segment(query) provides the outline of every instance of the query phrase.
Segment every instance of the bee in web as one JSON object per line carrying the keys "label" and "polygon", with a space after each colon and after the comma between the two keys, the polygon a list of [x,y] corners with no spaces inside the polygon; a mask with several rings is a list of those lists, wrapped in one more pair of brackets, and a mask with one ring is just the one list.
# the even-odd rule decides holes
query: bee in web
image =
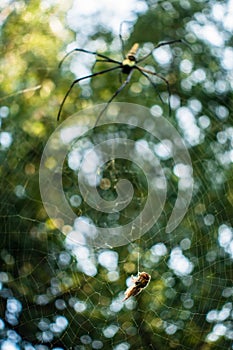
{"label": "bee in web", "polygon": [[137,276],[138,277],[131,276],[132,281],[134,284],[127,289],[124,294],[125,294],[125,298],[122,300],[124,301],[128,299],[132,296],[137,296],[141,291],[147,287],[151,279],[151,277],[148,273],[144,272],[139,272]]}

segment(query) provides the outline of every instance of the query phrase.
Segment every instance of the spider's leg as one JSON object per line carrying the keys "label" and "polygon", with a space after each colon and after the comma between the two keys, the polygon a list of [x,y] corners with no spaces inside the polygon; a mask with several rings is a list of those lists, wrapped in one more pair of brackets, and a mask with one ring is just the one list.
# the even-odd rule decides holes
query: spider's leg
{"label": "spider's leg", "polygon": [[125,58],[125,47],[123,38],[122,33],[122,31],[123,25],[128,23],[128,24],[132,26],[133,25],[133,21],[124,21],[120,23],[119,36],[121,44],[122,58]]}
{"label": "spider's leg", "polygon": [[96,59],[96,60],[92,68],[93,70],[94,68],[96,64],[96,63],[101,62],[112,63],[116,63],[120,65],[122,63],[118,61],[112,62],[112,60],[109,60],[109,58],[105,59]]}
{"label": "spider's leg", "polygon": [[119,66],[117,66],[101,71],[85,76],[75,80],[73,82],[70,86],[63,99],[59,109],[57,117],[57,121],[59,121],[59,120],[63,106],[69,94],[74,86],[75,85],[81,81],[86,79],[89,78],[106,73],[117,69],[121,68],[120,64]]}
{"label": "spider's leg", "polygon": [[[169,112],[169,116],[171,116],[171,107],[170,103],[171,95],[170,86],[168,80],[161,75],[157,73],[153,72],[142,67],[136,66],[135,66],[142,74],[143,72],[149,74],[156,76],[165,82],[167,86],[168,96],[168,102]],[[152,84],[155,88],[155,85],[149,77],[150,76],[145,75]],[[162,100],[160,96],[161,102]]]}
{"label": "spider's leg", "polygon": [[121,44],[122,58],[126,57],[125,56],[125,52],[124,41],[122,35],[122,27],[125,22],[122,22],[120,23],[119,36]]}
{"label": "spider's leg", "polygon": [[182,43],[184,42],[180,39],[176,39],[176,40],[169,41],[167,42],[163,42],[154,47],[149,53],[137,61],[137,62],[141,62],[142,61],[149,57],[155,49],[157,49],[162,46],[168,45],[176,43]]}
{"label": "spider's leg", "polygon": [[110,62],[118,64],[120,64],[120,62],[113,59],[104,55],[100,54],[99,53],[87,50],[78,48],[76,48],[74,49],[65,55],[62,60],[61,60],[59,64],[59,68],[60,68],[66,58],[71,54],[76,51],[85,53],[94,55],[98,57],[102,58],[106,61],[104,62]]}
{"label": "spider's leg", "polygon": [[123,83],[122,78],[122,72],[120,72],[119,75],[119,81],[121,85]]}
{"label": "spider's leg", "polygon": [[128,75],[126,79],[123,83],[116,91],[112,96],[107,102],[105,106],[98,116],[97,118],[94,126],[98,126],[97,125],[101,117],[105,111],[108,107],[109,105],[113,100],[125,87],[130,81],[131,77],[132,77],[133,69],[132,69]]}
{"label": "spider's leg", "polygon": [[[109,59],[97,59],[96,62],[105,62],[112,63]],[[115,61],[114,63],[116,63]],[[119,61],[118,63],[120,63]]]}
{"label": "spider's leg", "polygon": [[139,70],[141,74],[147,78],[147,79],[155,89],[158,94],[159,98],[160,99],[162,103],[164,103],[163,99],[162,99],[158,90],[158,87],[150,77],[150,76],[147,75],[142,69],[142,67],[136,66],[134,67]]}

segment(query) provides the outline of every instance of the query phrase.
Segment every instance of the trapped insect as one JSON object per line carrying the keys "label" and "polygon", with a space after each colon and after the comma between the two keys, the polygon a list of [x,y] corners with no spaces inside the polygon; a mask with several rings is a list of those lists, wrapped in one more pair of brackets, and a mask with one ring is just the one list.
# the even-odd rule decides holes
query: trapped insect
{"label": "trapped insect", "polygon": [[[171,95],[169,83],[167,79],[161,75],[138,65],[141,62],[145,60],[152,55],[153,51],[163,46],[172,44],[177,43],[184,43],[180,38],[175,40],[168,41],[166,42],[162,42],[155,46],[148,54],[143,57],[139,59],[136,58],[139,48],[139,44],[136,42],[125,56],[123,52],[122,53],[123,57],[124,57],[122,61],[118,61],[102,54],[80,48],[76,48],[71,51],[65,55],[61,62],[59,66],[61,66],[64,61],[69,55],[75,51],[93,55],[97,56],[96,63],[100,62],[104,62],[107,64],[116,64],[113,67],[100,71],[91,74],[74,80],[70,86],[64,97],[62,101],[58,112],[57,119],[59,121],[64,104],[73,87],[81,81],[90,78],[116,70],[121,70],[121,72],[127,76],[123,83],[121,85],[107,102],[105,106],[98,116],[95,125],[96,126],[99,120],[109,105],[113,100],[126,86],[130,82],[132,75],[135,70],[139,71],[149,82],[157,92],[157,86],[152,79],[152,76],[155,76],[164,81],[167,87],[168,95],[168,101],[169,115],[171,115],[170,99]],[[122,45],[122,52],[123,50],[124,44],[120,33],[120,38]],[[163,101],[160,96],[158,91],[158,95],[162,103]]]}
{"label": "trapped insect", "polygon": [[134,284],[127,289],[124,294],[125,294],[125,298],[122,300],[124,301],[131,297],[132,296],[137,296],[141,291],[147,287],[151,279],[151,277],[148,273],[144,272],[139,272],[137,277],[130,276]]}

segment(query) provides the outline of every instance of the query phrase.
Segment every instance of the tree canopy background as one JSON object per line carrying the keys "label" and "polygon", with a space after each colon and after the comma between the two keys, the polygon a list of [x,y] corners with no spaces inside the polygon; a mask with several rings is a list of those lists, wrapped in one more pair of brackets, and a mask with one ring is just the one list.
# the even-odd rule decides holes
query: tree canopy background
{"label": "tree canopy background", "polygon": [[[192,201],[184,219],[172,233],[165,233],[165,227],[176,198],[178,178],[171,158],[162,159],[168,184],[168,196],[163,213],[154,227],[139,240],[117,248],[96,249],[86,246],[73,246],[48,217],[41,200],[39,188],[39,167],[43,150],[49,137],[57,126],[56,118],[60,103],[72,81],[81,73],[90,72],[95,58],[76,54],[69,58],[59,70],[58,65],[65,53],[76,47],[97,51],[120,60],[120,41],[115,29],[111,30],[105,7],[96,15],[80,15],[79,10],[84,2],[77,5],[67,1],[6,1],[1,5],[0,108],[1,205],[0,282],[0,343],[2,349],[118,349],[231,349],[233,336],[232,319],[233,271],[232,267],[233,249],[232,209],[233,199],[233,152],[232,97],[233,66],[232,33],[232,1],[161,1],[147,0],[136,2],[130,16],[131,24],[127,30],[126,51],[136,41],[145,52],[161,41],[183,39],[188,45],[178,44],[159,52],[166,53],[164,61],[157,54],[146,63],[169,81],[172,94],[172,114],[170,121],[185,141],[192,161],[194,181]],[[108,100],[120,85],[117,73],[112,72],[95,78],[73,89],[63,109],[62,120],[82,109]],[[109,179],[112,186],[106,196],[115,196],[114,184],[123,176],[129,178],[135,189],[136,197],[125,217],[129,218],[141,205],[140,198],[147,194],[144,175],[129,162],[119,161],[103,169],[103,177]],[[153,88],[140,76],[135,74],[130,85],[117,97],[116,101],[136,103],[168,116],[168,106],[162,102]],[[129,276],[138,272],[138,251],[140,255],[140,269],[149,272],[152,278],[148,288],[136,298],[125,303],[121,302]],[[117,223],[118,218],[101,217],[82,200],[75,208],[77,215],[88,216],[102,226]],[[67,165],[64,171],[64,187],[71,198],[77,192],[76,181]],[[180,263],[192,267],[189,272],[182,274],[180,267],[174,268],[170,260],[177,255]],[[156,81],[162,100],[167,96],[166,83]],[[178,117],[181,108],[186,112],[187,120]],[[117,19],[117,26],[127,18],[125,13]],[[98,137],[106,137],[109,131],[103,129]],[[205,32],[212,33],[211,40]],[[104,68],[103,61],[98,67]],[[115,5],[111,4],[113,14]],[[136,135],[142,139],[145,135]]]}

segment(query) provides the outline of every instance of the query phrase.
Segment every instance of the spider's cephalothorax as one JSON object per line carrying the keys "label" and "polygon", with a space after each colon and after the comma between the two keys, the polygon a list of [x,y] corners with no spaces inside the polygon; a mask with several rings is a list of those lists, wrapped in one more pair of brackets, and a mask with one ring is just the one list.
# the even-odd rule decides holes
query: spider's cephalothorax
{"label": "spider's cephalothorax", "polygon": [[137,52],[139,48],[139,44],[137,43],[135,43],[132,47],[131,49],[126,56],[122,63],[122,72],[126,74],[129,74],[132,69],[136,64],[137,63],[136,56]]}
{"label": "spider's cephalothorax", "polygon": [[[150,83],[157,92],[162,103],[163,101],[157,89],[157,84],[153,81],[152,77],[155,76],[162,80],[167,86],[168,96],[169,116],[171,113],[170,102],[170,98],[171,94],[168,80],[160,74],[156,73],[138,65],[139,62],[141,62],[151,56],[154,50],[162,46],[168,45],[180,42],[181,44],[182,40],[178,39],[176,40],[169,41],[167,42],[163,42],[154,47],[149,53],[140,59],[136,59],[136,55],[139,48],[139,44],[135,43],[122,61],[118,61],[99,53],[83,49],[77,48],[66,54],[60,63],[60,66],[63,62],[65,58],[69,56],[72,52],[76,51],[88,54],[94,55],[97,57],[96,62],[104,62],[110,64],[115,64],[115,66],[88,75],[77,79],[73,81],[65,95],[60,106],[57,117],[57,120],[59,120],[62,110],[64,104],[69,94],[74,86],[81,81],[90,78],[110,72],[117,69],[121,69],[122,73],[126,74],[127,76],[125,80],[108,101],[96,120],[95,127],[99,120],[109,105],[113,100],[126,86],[129,83],[133,73],[136,70],[140,72]],[[122,37],[120,36],[121,40],[123,45]]]}

